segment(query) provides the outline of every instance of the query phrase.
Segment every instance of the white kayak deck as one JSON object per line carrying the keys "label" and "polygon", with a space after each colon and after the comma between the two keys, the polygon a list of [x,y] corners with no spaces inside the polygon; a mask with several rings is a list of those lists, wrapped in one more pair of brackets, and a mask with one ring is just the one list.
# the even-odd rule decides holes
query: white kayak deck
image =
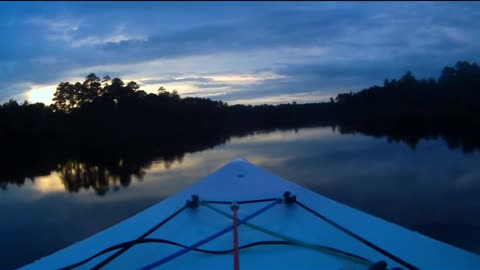
{"label": "white kayak deck", "polygon": [[[57,269],[78,262],[108,247],[122,242],[134,240],[184,205],[193,193],[199,196],[200,200],[237,201],[271,198],[282,198],[284,191],[290,191],[301,202],[356,234],[421,269],[441,270],[445,269],[460,270],[464,269],[473,270],[480,269],[480,256],[438,241],[334,201],[272,174],[242,159],[236,159],[195,184],[126,220],[86,239],[26,266],[21,269]],[[303,209],[296,204],[288,205],[282,203],[274,206],[248,222],[309,243],[327,246],[358,255],[375,262],[382,260],[387,261],[389,269],[400,265]],[[346,270],[369,269],[365,265],[306,248],[293,246],[267,245],[240,250],[240,269],[342,269]],[[165,239],[188,245],[193,244],[231,225],[232,220],[213,211],[204,205],[197,208],[188,208],[147,237]],[[101,269],[138,269],[182,249],[179,247],[155,243],[137,244]],[[215,255],[191,251],[158,267],[160,269],[233,269],[233,254]],[[281,240],[241,224],[238,229],[240,245],[266,240]],[[220,250],[231,249],[233,245],[233,233],[230,231],[224,235],[200,247],[204,249]],[[242,204],[237,212],[240,219],[269,204],[269,202],[251,204]],[[90,269],[116,251],[112,251],[95,259],[90,262],[75,269]],[[231,213],[229,205],[214,205],[227,212]]]}

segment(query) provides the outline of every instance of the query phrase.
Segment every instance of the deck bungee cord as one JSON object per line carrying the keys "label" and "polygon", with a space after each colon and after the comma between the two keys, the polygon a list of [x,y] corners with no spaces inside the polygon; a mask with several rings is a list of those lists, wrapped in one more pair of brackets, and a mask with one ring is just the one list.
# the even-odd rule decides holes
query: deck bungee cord
{"label": "deck bungee cord", "polygon": [[[369,247],[384,255],[410,270],[421,270],[419,268],[394,255],[378,246],[363,238],[329,219],[302,203],[297,200],[296,196],[292,196],[290,192],[288,191],[283,194],[285,204],[291,204],[295,203],[304,209],[318,217],[329,224],[358,240]],[[379,269],[386,269],[386,263],[384,268],[383,263],[379,264],[380,262],[374,264],[370,261],[364,259],[360,259],[356,256],[350,256],[343,252],[339,253],[328,249],[319,248],[318,246],[307,243],[272,231],[246,222],[245,225],[257,230],[297,244],[297,245],[327,253],[338,257],[342,257],[351,260],[353,260],[359,263],[371,266],[371,269],[377,269],[378,265],[382,265],[383,268],[378,268]],[[208,204],[204,204],[209,208],[225,216],[230,217],[230,215]],[[232,203],[227,201],[218,201],[220,202],[209,201],[210,204],[213,203],[223,204]]]}
{"label": "deck bungee cord", "polygon": [[[172,254],[157,261],[140,268],[138,270],[149,270],[161,265],[188,252],[219,237],[232,230],[234,226],[230,225],[222,230],[201,240],[190,246]],[[277,199],[279,200],[274,201],[260,209],[252,213],[246,217],[242,219],[238,220],[238,225],[240,225],[269,209],[277,204],[281,203],[281,199]]]}
{"label": "deck bungee cord", "polygon": [[[282,239],[287,242],[291,243],[296,246],[301,247],[319,252],[325,253],[344,259],[359,263],[365,265],[370,266],[374,264],[373,262],[364,258],[360,256],[336,249],[324,246],[312,244],[295,238],[278,233],[263,227],[246,222],[244,225],[258,231],[262,232],[266,234],[277,238]],[[203,204],[208,208],[228,218],[232,218],[232,216],[226,212],[212,205],[208,204]]]}
{"label": "deck bungee cord", "polygon": [[[80,266],[84,265],[89,262],[98,257],[107,253],[115,250],[120,249],[128,245],[155,244],[164,244],[176,246],[184,248],[188,246],[187,245],[172,241],[164,239],[152,238],[144,238],[146,239],[128,241],[109,247],[81,261],[68,266],[68,269],[73,269]],[[239,246],[239,250],[247,249],[249,248],[261,246],[271,246],[284,245],[288,246],[303,247],[289,241],[269,240],[265,240],[261,241],[254,242]],[[192,251],[208,254],[217,255],[221,255],[231,253],[235,250],[233,249],[216,250],[204,249],[197,248]],[[326,246],[316,245],[318,248],[329,249],[336,252],[345,252],[331,247]],[[349,256],[355,256],[361,259],[367,260],[363,258],[353,254],[349,254]],[[65,267],[60,269],[66,269]]]}
{"label": "deck bungee cord", "polygon": [[[184,206],[179,209],[159,223],[143,234],[139,237],[138,236],[137,240],[140,240],[145,238],[159,228],[167,223],[190,206],[188,204],[187,202]],[[121,249],[98,264],[92,268],[92,270],[96,270],[100,269],[107,264],[125,252],[133,246],[133,243],[132,245],[126,246]],[[72,269],[70,268],[62,268],[62,270]]]}
{"label": "deck bungee cord", "polygon": [[367,240],[345,228],[324,216],[302,203],[295,199],[295,203],[304,209],[323,220],[329,224],[349,235],[364,244],[382,254],[403,266],[410,270],[419,270],[421,269],[409,263],[395,255],[389,252]]}
{"label": "deck bungee cord", "polygon": [[[136,245],[150,243],[162,243],[182,247],[182,249],[159,260],[149,264],[138,270],[149,270],[159,266],[190,251],[194,251],[211,254],[221,254],[234,253],[234,270],[239,270],[239,250],[264,245],[290,245],[314,250],[342,258],[368,266],[370,270],[386,270],[387,264],[383,261],[375,263],[369,260],[357,255],[330,247],[308,243],[270,230],[247,222],[249,220],[269,209],[275,205],[283,202],[288,205],[296,204],[319,218],[393,260],[410,270],[420,270],[418,268],[379,247],[357,235],[322,215],[299,201],[287,191],[283,195],[283,199],[275,198],[241,201],[236,202],[232,201],[224,201],[202,200],[196,195],[192,195],[192,199],[187,201],[185,205],[160,222],[135,240],[122,243],[109,247],[79,262],[57,269],[60,270],[70,270],[85,264],[98,257],[107,253],[117,250],[116,252],[96,265],[92,269],[96,270],[100,269],[131,248]],[[184,245],[173,241],[146,237],[167,223],[187,208],[196,208],[201,205],[204,206],[220,214],[233,220],[233,224],[216,233],[189,246]],[[283,241],[259,241],[240,246],[238,244],[238,231],[237,229],[239,225],[244,225],[261,232],[285,240]],[[199,247],[232,230],[234,235],[233,248],[225,250],[216,250],[200,249]],[[262,203],[263,202],[272,202],[244,218],[239,220],[237,216],[237,211],[240,204]],[[233,215],[230,214],[214,206],[214,204],[230,204]],[[401,268],[393,268],[397,270]]]}

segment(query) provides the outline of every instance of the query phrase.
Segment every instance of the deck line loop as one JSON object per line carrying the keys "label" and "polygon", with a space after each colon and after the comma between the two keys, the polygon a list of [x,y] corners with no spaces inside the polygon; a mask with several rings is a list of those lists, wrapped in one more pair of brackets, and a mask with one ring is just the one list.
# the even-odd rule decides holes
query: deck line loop
{"label": "deck line loop", "polygon": [[[83,265],[100,256],[112,251],[123,248],[125,246],[132,244],[136,245],[149,244],[166,244],[180,247],[184,248],[188,246],[186,245],[172,241],[164,239],[152,238],[147,238],[140,240],[134,240],[121,243],[114,245],[104,249],[89,257],[70,266],[77,267]],[[263,241],[251,242],[251,243],[239,246],[239,250],[253,247],[257,246],[274,245],[288,245],[290,246],[303,247],[290,241],[285,241],[265,240]],[[216,250],[200,249],[198,248],[193,251],[209,254],[216,255],[231,253],[233,252],[233,249],[221,250]],[[340,252],[332,247],[317,245],[319,247],[330,250]],[[352,254],[351,256],[357,256]]]}
{"label": "deck line loop", "polygon": [[[233,225],[230,225],[222,230],[208,237],[201,240],[190,246],[161,259],[157,261],[147,265],[138,270],[149,270],[161,265],[188,252],[197,248],[225,234],[233,229]],[[281,199],[277,199],[277,200],[267,205],[256,211],[244,218],[238,221],[238,226],[244,223],[262,213],[277,204],[281,203]]]}
{"label": "deck line loop", "polygon": [[[357,255],[348,252],[325,246],[308,243],[298,239],[278,233],[263,227],[247,222],[244,225],[253,229],[264,233],[271,236],[284,240],[292,245],[298,246],[327,254],[355,262],[361,264],[370,266],[374,263],[367,259]],[[200,204],[204,205],[211,210],[231,219],[233,216],[214,206],[207,203],[201,201]]]}
{"label": "deck line loop", "polygon": [[[183,211],[189,206],[187,202],[185,205],[176,211],[159,223],[146,232],[136,239],[137,240],[141,240],[146,238],[146,237],[171,220]],[[119,250],[115,253],[104,260],[92,268],[92,270],[98,270],[100,269],[128,250],[135,245],[134,244],[133,242],[131,245],[128,245]],[[75,268],[76,266],[72,267],[68,266],[66,267],[58,269],[61,270],[67,270]]]}

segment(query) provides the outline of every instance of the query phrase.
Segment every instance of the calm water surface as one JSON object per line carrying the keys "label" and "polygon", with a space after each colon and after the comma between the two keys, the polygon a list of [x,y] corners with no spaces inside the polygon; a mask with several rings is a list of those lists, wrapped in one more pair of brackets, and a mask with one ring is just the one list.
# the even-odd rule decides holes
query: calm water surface
{"label": "calm water surface", "polygon": [[232,159],[241,156],[274,173],[330,198],[464,249],[480,254],[480,156],[478,152],[466,154],[459,150],[450,150],[443,140],[422,141],[414,150],[404,143],[389,143],[385,140],[361,135],[341,135],[325,127],[300,129],[296,131],[278,131],[231,139],[228,143],[209,150],[188,154],[173,163],[158,160],[145,170],[144,177],[133,181],[128,187],[121,186],[113,187],[101,197],[91,189],[82,189],[78,192],[65,191],[64,181],[58,172],[52,172],[49,176],[38,177],[21,186],[8,185],[5,191],[0,191],[0,238],[1,269],[16,268],[87,237],[121,221],[179,191],[210,173]]}

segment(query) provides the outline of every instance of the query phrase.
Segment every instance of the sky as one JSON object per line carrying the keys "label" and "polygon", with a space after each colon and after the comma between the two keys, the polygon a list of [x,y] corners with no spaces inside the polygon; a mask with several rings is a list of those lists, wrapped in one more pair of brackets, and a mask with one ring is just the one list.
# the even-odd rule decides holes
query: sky
{"label": "sky", "polygon": [[385,78],[400,78],[408,69],[418,77],[437,77],[444,66],[452,66],[459,60],[480,62],[480,2],[17,2],[0,2],[0,103],[13,99],[49,103],[57,84],[66,81],[73,82],[82,81],[86,75],[93,72],[99,76],[119,77],[125,81],[137,81],[146,92],[155,92],[162,85],[168,90],[177,90],[182,97],[195,96],[225,101],[230,104],[297,103],[325,101],[339,93],[359,90],[374,85],[381,85]]}

